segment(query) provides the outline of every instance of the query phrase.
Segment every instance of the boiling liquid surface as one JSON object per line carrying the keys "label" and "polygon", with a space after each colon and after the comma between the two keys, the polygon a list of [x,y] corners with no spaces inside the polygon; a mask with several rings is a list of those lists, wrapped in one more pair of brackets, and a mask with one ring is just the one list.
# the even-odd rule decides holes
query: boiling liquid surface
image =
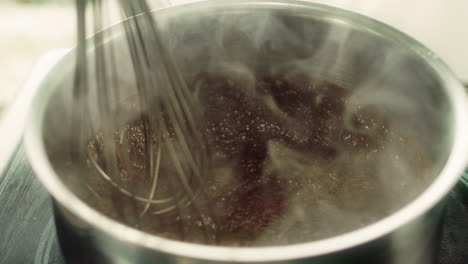
{"label": "boiling liquid surface", "polygon": [[[77,195],[90,205],[111,218],[146,232],[177,240],[233,246],[258,246],[281,245],[322,239],[354,230],[374,222],[394,212],[421,192],[432,178],[430,174],[431,161],[423,148],[416,143],[415,136],[394,124],[386,112],[377,106],[359,106],[351,112],[345,104],[351,92],[328,82],[310,80],[303,76],[257,75],[254,86],[247,87],[222,75],[202,73],[193,85],[203,111],[205,121],[202,127],[209,140],[210,150],[210,166],[197,197],[198,211],[189,206],[163,214],[155,214],[159,205],[151,205],[144,217],[138,217],[146,205],[123,196],[99,176],[88,162],[56,162],[56,169],[68,175],[66,180]],[[145,176],[145,158],[142,120],[137,120],[116,132],[115,140],[120,156],[127,154],[131,169],[119,169],[121,185],[145,196],[152,181]],[[156,196],[161,199],[179,191],[170,187],[170,175],[174,173],[173,164],[162,159],[160,174],[165,175],[160,182]],[[98,153],[101,147],[97,139],[89,147]],[[122,137],[129,143],[125,146],[121,145]],[[205,237],[208,229],[210,238]]]}

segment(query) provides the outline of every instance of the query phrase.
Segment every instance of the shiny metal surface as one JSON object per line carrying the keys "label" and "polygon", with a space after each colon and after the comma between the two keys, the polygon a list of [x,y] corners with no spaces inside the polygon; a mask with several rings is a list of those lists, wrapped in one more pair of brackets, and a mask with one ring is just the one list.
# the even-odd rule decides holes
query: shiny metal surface
{"label": "shiny metal surface", "polygon": [[3,171],[8,163],[10,157],[14,152],[22,136],[21,132],[24,129],[26,116],[29,106],[38,86],[37,84],[43,79],[58,60],[62,58],[64,54],[68,52],[67,48],[62,50],[55,50],[47,53],[40,57],[32,72],[33,73],[25,84],[23,89],[21,90],[17,100],[12,105],[3,115],[0,121],[0,138],[8,139],[3,141],[0,151],[0,172]]}
{"label": "shiny metal surface", "polygon": [[[466,117],[466,95],[462,87],[449,70],[430,52],[409,38],[383,25],[369,19],[346,12],[322,6],[297,2],[242,2],[218,2],[210,9],[204,4],[189,5],[172,9],[165,12],[182,16],[187,12],[208,13],[214,9],[236,12],[256,12],[262,10],[288,11],[300,18],[314,17],[326,22],[335,21],[342,22],[375,36],[393,40],[394,44],[410,52],[435,74],[434,79],[441,83],[440,87],[434,86],[437,91],[429,91],[447,97],[443,101],[450,109],[448,119],[453,136],[446,162],[439,176],[428,189],[415,200],[399,211],[384,219],[359,230],[328,239],[289,246],[256,248],[238,248],[203,246],[164,239],[148,235],[113,221],[90,208],[71,193],[51,167],[47,158],[42,136],[46,106],[50,103],[51,96],[63,69],[70,64],[71,58],[66,59],[40,84],[40,90],[34,101],[26,134],[26,144],[29,157],[39,178],[58,203],[56,213],[59,225],[64,231],[61,236],[65,246],[70,237],[93,250],[89,260],[98,263],[151,263],[157,260],[167,263],[257,263],[261,262],[288,263],[434,263],[436,259],[430,252],[436,252],[440,234],[439,230],[443,205],[442,201],[455,184],[466,163],[467,130]],[[342,80],[344,86],[350,80]]]}
{"label": "shiny metal surface", "polygon": [[[26,155],[21,141],[17,150],[12,154],[12,158],[7,165],[6,169],[0,176],[0,228],[2,236],[0,238],[0,264],[24,263],[31,264],[65,264],[65,262],[56,233],[51,200],[46,191],[40,184],[26,159]],[[463,198],[463,192],[460,188],[451,192],[447,201],[447,209],[445,213],[442,238],[440,242],[439,264],[464,264],[468,262],[468,242],[466,238],[468,234],[468,200]],[[69,264],[79,264],[90,263],[84,260],[94,252],[83,247],[87,241],[74,240],[58,223],[57,228],[62,235],[62,246],[69,249],[66,255]]]}

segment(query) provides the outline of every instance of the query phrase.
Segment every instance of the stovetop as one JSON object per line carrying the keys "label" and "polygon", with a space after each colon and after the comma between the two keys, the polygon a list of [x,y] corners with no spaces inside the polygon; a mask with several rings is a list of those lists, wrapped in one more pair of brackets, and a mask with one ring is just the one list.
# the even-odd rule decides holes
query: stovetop
{"label": "stovetop", "polygon": [[[56,235],[50,199],[47,193],[37,180],[31,168],[26,159],[24,149],[20,144],[3,175],[0,176],[0,264],[65,264]],[[447,210],[445,215],[442,240],[440,247],[439,264],[468,264],[468,200],[465,191],[462,186],[458,186],[449,194]]]}

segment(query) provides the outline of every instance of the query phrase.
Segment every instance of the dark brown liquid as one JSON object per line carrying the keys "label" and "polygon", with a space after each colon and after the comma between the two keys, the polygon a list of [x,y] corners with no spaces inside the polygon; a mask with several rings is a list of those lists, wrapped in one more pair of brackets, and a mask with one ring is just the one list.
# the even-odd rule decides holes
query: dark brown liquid
{"label": "dark brown liquid", "polygon": [[[412,142],[412,137],[394,128],[384,111],[376,107],[364,106],[346,116],[346,101],[351,92],[328,82],[317,82],[302,76],[257,75],[255,87],[243,87],[222,75],[202,74],[196,82],[205,120],[204,128],[210,141],[211,155],[209,175],[204,175],[203,193],[198,198],[198,211],[192,206],[160,215],[147,214],[140,220],[137,216],[145,205],[121,196],[106,183],[94,175],[87,178],[87,191],[82,191],[83,199],[111,217],[148,232],[174,239],[203,243],[208,243],[203,231],[207,226],[217,244],[241,246],[287,244],[320,239],[352,230],[368,224],[387,215],[415,196],[424,186],[429,160],[422,149]],[[139,191],[146,193],[150,181],[143,176],[145,167],[144,144],[141,121],[137,121],[129,126],[131,132],[127,133],[128,153],[133,173],[121,182],[126,186],[140,186]],[[163,182],[159,195],[163,196],[175,192]],[[171,174],[171,165],[162,163],[160,174]],[[97,192],[100,198],[96,199],[96,195],[88,192]],[[151,206],[149,211],[155,210],[158,206]],[[92,149],[99,149],[98,145],[92,145]]]}
{"label": "dark brown liquid", "polygon": [[[341,141],[360,149],[375,144],[370,136],[346,130],[340,123],[344,110],[344,101],[347,91],[330,83],[321,83],[317,89],[308,88],[311,83],[302,78],[290,79],[279,76],[263,76],[258,78],[255,91],[248,91],[223,77],[211,76],[203,76],[200,96],[203,100],[203,105],[207,105],[205,115],[208,121],[207,130],[213,140],[213,144],[217,153],[216,162],[232,164],[234,171],[232,176],[236,178],[237,185],[228,193],[214,199],[224,201],[216,208],[220,211],[220,231],[237,237],[241,234],[248,236],[254,236],[287,213],[288,197],[304,185],[304,175],[284,175],[276,168],[268,169],[268,143],[276,142],[298,152],[311,161],[325,162],[335,158],[339,150],[333,146]],[[273,106],[265,104],[266,97],[273,101]],[[297,171],[290,171],[291,174],[297,174]],[[341,140],[346,136],[348,140]]]}

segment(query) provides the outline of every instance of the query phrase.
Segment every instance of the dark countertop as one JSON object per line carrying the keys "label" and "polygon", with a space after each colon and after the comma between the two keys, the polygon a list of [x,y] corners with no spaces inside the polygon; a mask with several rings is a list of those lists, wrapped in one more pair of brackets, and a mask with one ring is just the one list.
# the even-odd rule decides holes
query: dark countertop
{"label": "dark countertop", "polygon": [[46,191],[37,180],[31,168],[26,160],[24,150],[21,145],[14,155],[3,175],[0,175],[0,264],[36,264],[55,263],[53,264],[65,263],[61,255],[55,232],[54,222],[52,214],[51,201]]}
{"label": "dark countertop", "polygon": [[[21,144],[12,158],[0,180],[0,264],[64,264],[64,262],[56,236],[51,206],[51,200],[43,187],[39,183],[26,159],[23,148]],[[448,205],[444,223],[443,240],[441,241],[440,264],[468,264],[468,200],[463,194],[467,192],[459,186],[453,190],[448,198]]]}

